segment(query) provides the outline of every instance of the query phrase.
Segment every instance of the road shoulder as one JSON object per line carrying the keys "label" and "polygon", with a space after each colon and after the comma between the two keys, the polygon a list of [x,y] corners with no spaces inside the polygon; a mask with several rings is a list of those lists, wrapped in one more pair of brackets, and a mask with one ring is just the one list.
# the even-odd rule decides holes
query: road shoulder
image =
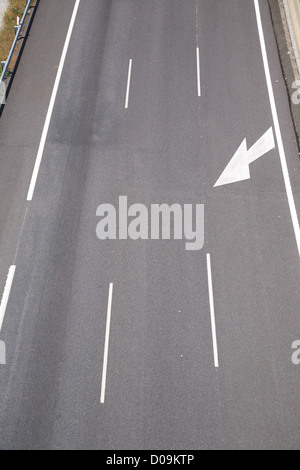
{"label": "road shoulder", "polygon": [[296,91],[295,86],[295,82],[298,78],[295,71],[295,67],[293,67],[291,57],[292,47],[288,40],[288,28],[287,24],[284,24],[282,13],[283,4],[281,0],[268,0],[277,45],[282,71],[286,85],[294,128],[295,130],[300,156],[300,104],[295,104],[293,101],[293,96]]}

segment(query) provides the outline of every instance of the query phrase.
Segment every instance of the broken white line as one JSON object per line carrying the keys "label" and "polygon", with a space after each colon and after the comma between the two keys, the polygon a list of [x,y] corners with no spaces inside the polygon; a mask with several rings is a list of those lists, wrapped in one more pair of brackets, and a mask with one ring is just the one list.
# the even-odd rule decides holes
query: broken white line
{"label": "broken white line", "polygon": [[216,326],[215,314],[214,299],[213,287],[212,276],[211,259],[211,255],[207,253],[207,263],[208,283],[209,293],[210,311],[211,317],[212,337],[213,343],[214,359],[214,363],[216,368],[219,368],[218,349],[217,341]]}
{"label": "broken white line", "polygon": [[13,281],[16,269],[16,266],[11,266],[9,270],[3,295],[0,306],[0,332],[1,332],[4,319],[10,294]]}
{"label": "broken white line", "polygon": [[126,97],[125,104],[125,109],[128,109],[129,102],[130,86],[131,82],[132,66],[132,59],[130,59],[129,64],[128,76],[127,85]]}
{"label": "broken white line", "polygon": [[110,329],[111,319],[112,303],[113,287],[113,283],[111,283],[109,287],[108,305],[107,310],[106,335],[105,333],[104,359],[103,362],[102,383],[101,392],[100,404],[104,404],[105,400],[106,384],[107,371],[108,361],[108,351],[109,347]]}
{"label": "broken white line", "polygon": [[200,50],[198,46],[196,50],[197,60],[197,78],[198,92],[198,96],[201,97],[201,81],[200,64]]}

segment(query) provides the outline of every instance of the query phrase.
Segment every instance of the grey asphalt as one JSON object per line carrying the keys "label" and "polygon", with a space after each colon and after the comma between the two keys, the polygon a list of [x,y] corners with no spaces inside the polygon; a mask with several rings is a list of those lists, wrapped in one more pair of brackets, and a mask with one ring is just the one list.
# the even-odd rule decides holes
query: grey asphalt
{"label": "grey asphalt", "polygon": [[[84,0],[80,5],[56,101],[33,201],[26,204],[26,195],[60,56],[74,2],[41,1],[0,126],[1,159],[0,166],[1,283],[3,287],[9,266],[15,262],[17,269],[0,338],[7,343],[7,365],[0,368],[0,449],[299,449],[300,410],[298,397],[300,369],[291,362],[291,344],[300,337],[300,263],[277,148],[251,166],[251,180],[217,188],[212,187],[245,137],[251,146],[273,125],[266,84],[253,2],[198,0],[202,98],[197,97],[196,54],[196,0],[170,0]],[[205,247],[200,252],[186,252],[182,241],[99,241],[96,236],[96,209],[100,203],[117,204],[119,195],[127,195],[130,203],[205,203]],[[300,168],[295,137],[267,2],[260,2],[274,89],[296,204],[300,208]],[[109,282],[114,282],[106,396],[105,404],[100,405],[100,396]],[[220,368],[214,369],[206,261],[206,253],[211,254]],[[129,108],[124,108],[129,58],[133,60]]]}

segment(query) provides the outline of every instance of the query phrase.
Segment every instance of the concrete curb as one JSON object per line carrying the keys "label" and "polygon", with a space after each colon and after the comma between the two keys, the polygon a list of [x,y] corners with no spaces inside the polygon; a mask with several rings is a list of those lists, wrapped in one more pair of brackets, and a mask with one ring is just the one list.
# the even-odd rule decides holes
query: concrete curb
{"label": "concrete curb", "polygon": [[300,16],[300,0],[283,0],[283,2],[288,23],[289,32],[291,39],[294,55],[297,65],[299,74],[300,76]]}
{"label": "concrete curb", "polygon": [[[297,56],[298,46],[296,42],[296,36],[291,34],[292,28],[294,28],[289,8],[288,0],[268,0],[275,36],[283,74],[285,80],[290,106],[292,119],[295,131],[300,155],[300,104],[295,104],[293,101],[293,96],[295,93],[295,81],[300,80],[300,70],[298,66]],[[300,0],[290,0],[299,3],[300,8]]]}
{"label": "concrete curb", "polygon": [[286,33],[287,42],[289,47],[290,55],[296,79],[300,78],[300,0],[280,0],[279,2],[281,13],[282,18]]}

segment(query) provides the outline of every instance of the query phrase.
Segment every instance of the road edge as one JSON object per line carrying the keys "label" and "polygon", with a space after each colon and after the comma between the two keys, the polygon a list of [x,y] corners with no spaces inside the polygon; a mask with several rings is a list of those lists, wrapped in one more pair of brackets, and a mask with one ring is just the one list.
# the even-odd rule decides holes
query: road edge
{"label": "road edge", "polygon": [[[4,81],[6,89],[6,99],[8,98],[9,94],[15,75],[17,71],[20,60],[27,40],[30,33],[31,27],[38,7],[41,0],[35,0],[29,9],[27,16],[25,20],[24,26],[21,32],[21,35],[17,45],[15,55],[16,53],[16,58],[12,73]],[[4,110],[5,104],[0,105],[0,119]]]}
{"label": "road edge", "polygon": [[292,64],[291,55],[293,51],[291,42],[288,39],[289,31],[287,21],[284,25],[284,19],[282,15],[284,8],[283,0],[268,0],[271,18],[275,35],[276,42],[281,66],[282,72],[286,86],[290,109],[298,147],[299,157],[300,155],[300,105],[295,105],[292,100],[292,97],[295,92],[295,88],[293,88],[294,81],[300,79],[296,74],[295,70]]}

